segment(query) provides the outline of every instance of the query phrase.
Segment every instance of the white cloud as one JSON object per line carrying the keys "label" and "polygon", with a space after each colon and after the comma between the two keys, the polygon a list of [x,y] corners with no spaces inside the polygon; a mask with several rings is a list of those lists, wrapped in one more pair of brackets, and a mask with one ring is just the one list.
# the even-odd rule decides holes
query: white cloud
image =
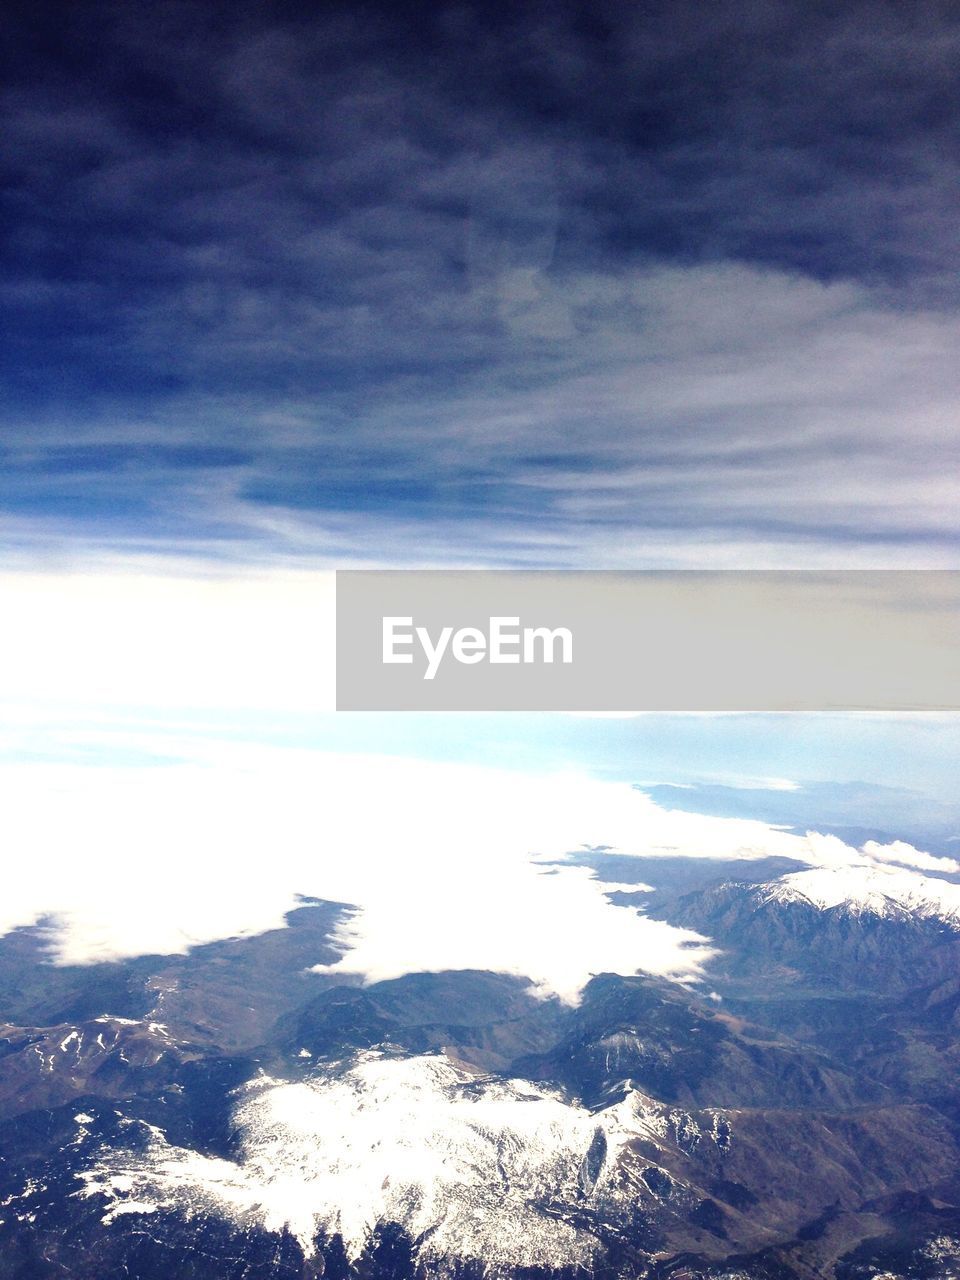
{"label": "white cloud", "polygon": [[[171,550],[171,546],[250,558],[310,556],[312,563],[553,565],[563,567],[955,567],[958,500],[956,411],[960,340],[957,316],[940,308],[891,306],[889,297],[854,281],[821,284],[798,273],[737,263],[597,270],[513,267],[472,291],[428,277],[438,255],[433,240],[421,265],[399,275],[386,302],[380,251],[364,266],[378,306],[332,308],[227,290],[221,321],[189,342],[191,365],[202,350],[217,370],[247,349],[251,365],[277,355],[263,333],[279,334],[284,360],[365,356],[371,368],[401,366],[430,352],[436,377],[375,379],[361,406],[346,411],[338,396],[278,399],[232,383],[215,394],[168,401],[134,430],[123,407],[81,423],[5,423],[22,513],[36,509],[47,451],[53,466],[65,449],[86,450],[88,469],[58,483],[106,512],[115,504],[116,473],[97,459],[143,445],[150,464],[130,462],[124,482],[143,499],[131,521],[77,518],[65,500],[58,515],[5,517],[9,541],[55,557],[64,541]],[[158,482],[158,455],[176,441],[238,454],[219,467],[171,461]],[[169,328],[179,344],[195,288],[191,282]],[[428,303],[409,319],[410,279],[421,279]],[[422,483],[420,459],[431,457],[430,483]],[[423,236],[421,207],[413,226]]]}
{"label": "white cloud", "polygon": [[195,708],[228,710],[313,711],[334,707],[334,574],[276,570],[267,572],[198,562],[82,557],[75,566],[0,574],[5,623],[0,634],[0,698],[38,709],[52,704],[112,708]]}
{"label": "white cloud", "polygon": [[[606,888],[583,867],[545,865],[577,848],[606,846],[625,854],[728,858],[779,855],[815,866],[896,864],[952,872],[959,865],[898,843],[855,851],[833,836],[791,834],[772,825],[665,810],[628,784],[600,781],[582,773],[534,774],[456,764],[245,745],[224,740],[232,718],[257,734],[272,715],[313,711],[332,704],[334,583],[331,574],[235,572],[169,564],[149,576],[133,564],[102,563],[89,572],[10,573],[0,578],[8,622],[0,636],[0,694],[10,712],[0,746],[16,761],[18,740],[35,746],[46,737],[78,758],[95,748],[100,766],[12,763],[0,766],[0,836],[6,856],[0,929],[50,918],[51,944],[64,962],[184,950],[195,943],[277,927],[302,893],[354,906],[341,925],[342,971],[375,980],[421,970],[477,968],[524,975],[541,991],[574,1000],[593,972],[648,972],[699,978],[712,953],[708,942],[611,902]],[[789,780],[767,778],[763,786],[790,788]]]}
{"label": "white cloud", "polygon": [[890,862],[913,868],[946,873],[960,873],[960,862],[951,858],[935,856],[917,849],[907,842],[896,840],[886,844],[870,840],[863,845],[863,852],[870,858],[878,862]]}
{"label": "white cloud", "polygon": [[796,836],[763,823],[665,811],[631,786],[574,773],[539,775],[456,764],[184,740],[177,747],[189,760],[162,767],[7,765],[0,772],[4,794],[0,824],[7,865],[0,927],[5,930],[49,915],[52,943],[61,961],[78,962],[154,952],[180,952],[197,943],[278,926],[301,893],[355,906],[340,926],[341,970],[375,981],[414,971],[479,968],[525,976],[542,992],[574,1001],[592,973],[645,971],[696,980],[712,954],[705,940],[612,903],[607,889],[583,867],[561,864],[565,853],[587,846],[604,846],[634,856],[759,857],[778,854],[816,865],[858,856],[834,837]]}

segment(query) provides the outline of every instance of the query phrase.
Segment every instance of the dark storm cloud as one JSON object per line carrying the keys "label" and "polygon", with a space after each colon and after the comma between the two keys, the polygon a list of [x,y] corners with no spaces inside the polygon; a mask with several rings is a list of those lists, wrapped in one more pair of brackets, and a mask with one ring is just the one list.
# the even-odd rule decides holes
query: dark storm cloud
{"label": "dark storm cloud", "polygon": [[274,6],[40,4],[17,10],[3,90],[7,227],[0,299],[7,314],[4,501],[18,537],[38,519],[129,522],[160,537],[267,538],[292,547],[348,549],[390,532],[459,548],[529,544],[529,558],[606,559],[687,539],[772,547],[920,544],[938,555],[957,531],[950,467],[956,460],[956,123],[960,22],[950,6],[871,3],[860,5],[779,4]]}

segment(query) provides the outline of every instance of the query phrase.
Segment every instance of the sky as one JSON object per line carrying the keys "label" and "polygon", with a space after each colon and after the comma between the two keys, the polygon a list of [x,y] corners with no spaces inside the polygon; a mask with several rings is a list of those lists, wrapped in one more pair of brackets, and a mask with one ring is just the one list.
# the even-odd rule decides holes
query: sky
{"label": "sky", "polygon": [[[418,869],[397,897],[414,913],[425,882],[455,922],[460,891],[440,870],[452,847],[469,867],[482,855],[461,817],[480,793],[504,798],[487,843],[517,856],[491,864],[489,893],[525,912],[583,913],[586,943],[565,972],[557,954],[532,978],[567,999],[600,955],[614,968],[637,949],[633,925],[577,867],[549,881],[520,854],[509,817],[538,844],[537,796],[575,794],[579,843],[598,842],[609,797],[636,796],[639,832],[669,811],[671,849],[699,848],[688,823],[760,822],[766,847],[849,828],[853,860],[863,839],[905,840],[944,858],[960,833],[960,722],[948,716],[624,717],[346,716],[333,713],[333,570],[339,567],[746,568],[960,568],[960,301],[957,218],[960,16],[954,4],[753,0],[550,3],[67,3],[11,0],[0,75],[3,138],[0,388],[0,779],[5,847],[32,851],[10,893],[10,923],[55,919],[56,948],[75,959],[122,953],[133,935],[167,946],[275,924],[299,891],[354,895],[369,922],[350,945],[363,972],[382,975],[400,943],[373,899],[386,850]],[[368,824],[364,879],[316,878],[288,817],[298,813],[331,857],[355,839],[344,813],[309,824],[313,790],[365,810],[364,768],[400,838]],[[138,912],[148,872],[175,847],[178,860],[150,925]],[[699,973],[697,954],[664,934],[651,950],[654,971]],[[251,838],[282,810],[292,847],[269,865]],[[244,850],[234,899],[214,903],[234,841]],[[173,890],[202,865],[206,915]],[[416,776],[417,808],[395,794],[401,779]],[[427,862],[408,827],[428,820]],[[447,785],[460,804],[430,802]]]}
{"label": "sky", "polygon": [[10,549],[26,557],[158,553],[273,562],[623,566],[956,566],[960,338],[956,213],[959,16],[951,4],[749,2],[617,4],[56,4],[11,4],[3,87],[5,198],[2,503]]}

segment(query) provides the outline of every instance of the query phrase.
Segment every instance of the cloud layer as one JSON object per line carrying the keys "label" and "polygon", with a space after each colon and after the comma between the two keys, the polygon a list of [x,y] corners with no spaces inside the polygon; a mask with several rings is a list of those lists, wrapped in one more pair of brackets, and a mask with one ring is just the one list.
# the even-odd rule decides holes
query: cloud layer
{"label": "cloud layer", "polygon": [[175,21],[141,5],[64,6],[60,27],[25,10],[13,29],[17,57],[3,90],[11,265],[0,282],[11,338],[0,357],[12,390],[3,414],[6,534],[34,554],[48,554],[64,536],[148,551],[185,546],[211,554],[361,561],[557,564],[954,564],[959,330],[953,202],[957,171],[953,88],[960,24],[943,6],[881,4],[814,14],[802,3],[624,6],[559,4],[439,5],[419,17],[375,1],[309,15],[248,5],[174,6]]}
{"label": "cloud layer", "polygon": [[220,745],[194,744],[191,762],[148,767],[8,766],[1,771],[5,794],[0,825],[8,862],[0,930],[44,920],[53,954],[62,962],[79,963],[140,954],[181,952],[200,942],[278,927],[301,893],[346,904],[337,939],[344,953],[334,971],[375,981],[420,971],[481,969],[523,976],[541,993],[574,1002],[593,973],[643,971],[696,982],[710,961],[710,941],[613,904],[607,888],[585,867],[564,863],[566,854],[597,846],[636,857],[667,855],[732,859],[780,855],[817,867],[878,866],[888,859],[930,865],[907,845],[856,852],[834,836],[796,835],[763,823],[665,810],[629,784],[600,781],[579,773],[538,774],[384,757]]}

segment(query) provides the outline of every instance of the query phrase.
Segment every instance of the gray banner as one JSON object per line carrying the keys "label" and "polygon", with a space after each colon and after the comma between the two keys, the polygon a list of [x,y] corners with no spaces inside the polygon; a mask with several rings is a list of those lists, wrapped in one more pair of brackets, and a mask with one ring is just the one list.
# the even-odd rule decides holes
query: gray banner
{"label": "gray banner", "polygon": [[479,571],[341,571],[337,573],[337,704],[339,710],[525,710],[609,711],[960,710],[960,571],[736,572],[524,572]]}

